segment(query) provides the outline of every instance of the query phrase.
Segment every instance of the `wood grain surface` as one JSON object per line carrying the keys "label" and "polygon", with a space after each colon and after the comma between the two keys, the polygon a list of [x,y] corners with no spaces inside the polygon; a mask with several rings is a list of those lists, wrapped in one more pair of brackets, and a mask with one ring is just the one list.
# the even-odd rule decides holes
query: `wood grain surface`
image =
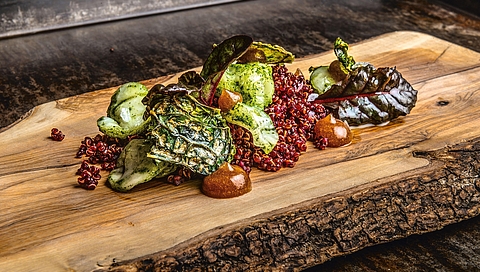
{"label": "wood grain surface", "polygon": [[[475,144],[480,138],[478,106],[480,102],[480,54],[462,47],[424,34],[413,32],[393,32],[351,46],[350,52],[357,61],[368,61],[377,67],[394,65],[419,92],[417,105],[410,115],[394,120],[387,125],[354,130],[354,143],[346,147],[319,151],[310,146],[295,168],[272,173],[252,171],[253,191],[239,198],[223,200],[213,199],[200,194],[198,179],[176,187],[157,180],[140,186],[129,193],[114,192],[105,185],[104,177],[95,191],[87,191],[77,187],[75,173],[81,162],[75,155],[82,138],[97,135],[96,119],[104,115],[114,88],[93,92],[38,106],[24,119],[0,132],[0,248],[0,266],[8,271],[79,271],[102,270],[134,271],[139,268],[154,267],[160,270],[190,270],[196,267],[278,270],[309,267],[339,255],[347,254],[366,246],[440,228],[445,225],[479,214],[478,191],[478,162],[461,173],[454,174],[455,184],[449,185],[448,180],[436,179],[431,173],[442,173],[448,158],[460,160],[443,149],[460,145],[476,154]],[[434,200],[421,199],[418,210],[395,210],[406,221],[401,225],[398,218],[387,218],[396,206],[387,200],[392,191],[412,188],[422,195],[409,181],[413,178],[417,184],[420,178],[439,190],[458,185],[457,192],[471,192],[464,197],[444,200],[453,212],[444,216],[409,217],[409,212],[425,209],[441,209]],[[306,75],[310,66],[330,63],[335,56],[331,52],[298,60],[287,67],[292,71],[299,67]],[[351,224],[362,214],[359,210],[342,217],[342,212],[356,207],[351,201],[368,195],[371,211],[364,215],[371,219],[353,228]],[[298,237],[289,237],[281,222],[298,233],[302,229],[307,242],[304,247],[294,244]],[[58,127],[67,136],[63,142],[55,142],[48,138],[52,127]],[[149,88],[157,83],[175,82],[178,75],[143,81]],[[395,224],[397,233],[387,233],[393,228],[377,229],[369,235],[366,229]],[[457,213],[455,206],[469,206],[467,213]],[[312,217],[312,212],[326,211],[327,217]],[[349,220],[332,229],[332,222],[342,222],[343,217]],[[359,233],[367,237],[366,241],[355,242]],[[429,221],[426,226],[412,221]],[[280,238],[291,242],[280,242]]]}

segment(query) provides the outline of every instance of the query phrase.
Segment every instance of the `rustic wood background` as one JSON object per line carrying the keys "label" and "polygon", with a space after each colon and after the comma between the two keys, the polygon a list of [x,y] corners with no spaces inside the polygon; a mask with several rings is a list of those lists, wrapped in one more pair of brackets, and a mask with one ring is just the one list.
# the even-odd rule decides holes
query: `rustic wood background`
{"label": "rustic wood background", "polygon": [[87,25],[97,23],[138,17],[181,10],[233,2],[241,0],[182,0],[168,1],[162,0],[158,1],[154,0],[61,0],[54,1],[46,0],[13,0],[13,1],[0,1],[0,38],[3,38],[34,33]]}

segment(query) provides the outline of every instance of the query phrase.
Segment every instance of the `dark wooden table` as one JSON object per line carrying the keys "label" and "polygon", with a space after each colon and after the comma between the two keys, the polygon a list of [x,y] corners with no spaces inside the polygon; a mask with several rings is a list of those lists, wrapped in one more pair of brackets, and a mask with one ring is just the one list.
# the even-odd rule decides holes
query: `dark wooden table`
{"label": "dark wooden table", "polygon": [[[282,45],[299,57],[320,53],[331,49],[332,41],[339,36],[351,44],[392,31],[407,30],[423,32],[480,52],[480,19],[453,7],[437,2],[418,0],[409,1],[325,0],[302,0],[296,1],[276,0],[239,1],[239,2],[128,19],[43,32],[33,34],[0,39],[0,130],[14,123],[36,105],[78,94],[114,86],[130,81],[138,81],[182,71],[201,65],[210,51],[210,45],[236,34],[249,34],[256,40]],[[413,236],[393,242],[364,249],[345,257],[339,257],[311,269],[315,271],[480,271],[480,218],[474,218],[431,233]],[[470,12],[479,12],[472,8]]]}

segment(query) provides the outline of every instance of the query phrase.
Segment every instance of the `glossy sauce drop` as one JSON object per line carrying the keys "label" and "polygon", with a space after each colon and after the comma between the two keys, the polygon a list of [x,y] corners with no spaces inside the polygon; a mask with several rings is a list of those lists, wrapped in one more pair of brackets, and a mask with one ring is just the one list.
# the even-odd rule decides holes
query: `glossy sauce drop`
{"label": "glossy sauce drop", "polygon": [[343,65],[339,60],[334,60],[329,66],[328,71],[331,75],[337,82],[342,80],[345,79],[348,74]]}
{"label": "glossy sauce drop", "polygon": [[226,112],[233,108],[236,104],[243,101],[242,95],[240,93],[232,91],[226,90],[224,89],[218,99],[218,105],[220,109],[222,112]]}
{"label": "glossy sauce drop", "polygon": [[326,146],[333,147],[338,147],[347,145],[351,143],[353,139],[353,134],[350,129],[347,123],[341,120],[337,119],[330,114],[324,118],[319,120],[315,125],[314,129],[315,137],[318,138],[323,137],[328,139],[328,145]]}
{"label": "glossy sauce drop", "polygon": [[204,178],[202,185],[202,192],[206,195],[210,197],[217,198],[231,198],[239,196],[250,192],[252,188],[251,183],[249,176],[241,167],[227,163],[223,163],[215,172]]}

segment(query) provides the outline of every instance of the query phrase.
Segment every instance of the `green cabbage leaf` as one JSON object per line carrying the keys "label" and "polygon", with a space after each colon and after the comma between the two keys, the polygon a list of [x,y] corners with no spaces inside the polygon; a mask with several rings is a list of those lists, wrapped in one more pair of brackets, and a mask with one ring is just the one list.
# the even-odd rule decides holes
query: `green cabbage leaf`
{"label": "green cabbage leaf", "polygon": [[97,125],[100,131],[110,137],[122,139],[126,139],[128,136],[142,133],[147,129],[150,119],[144,119],[144,115],[146,108],[142,101],[149,91],[143,84],[135,82],[132,82],[121,85],[113,94],[107,111],[107,116],[100,117],[97,121]]}
{"label": "green cabbage leaf", "polygon": [[155,178],[162,178],[172,173],[176,170],[177,166],[168,162],[156,160],[146,156],[151,149],[153,143],[146,139],[132,139],[125,147],[117,160],[116,168],[110,172],[107,180],[113,190],[124,192],[128,191],[139,184],[147,182]]}
{"label": "green cabbage leaf", "polygon": [[231,160],[235,152],[235,147],[226,121],[222,116],[219,109],[206,106],[198,101],[186,91],[173,84],[165,87],[152,88],[145,101],[152,117],[153,127],[147,135],[153,145],[147,156],[157,160],[185,167],[196,173],[203,175],[208,175],[214,172],[223,163]]}

